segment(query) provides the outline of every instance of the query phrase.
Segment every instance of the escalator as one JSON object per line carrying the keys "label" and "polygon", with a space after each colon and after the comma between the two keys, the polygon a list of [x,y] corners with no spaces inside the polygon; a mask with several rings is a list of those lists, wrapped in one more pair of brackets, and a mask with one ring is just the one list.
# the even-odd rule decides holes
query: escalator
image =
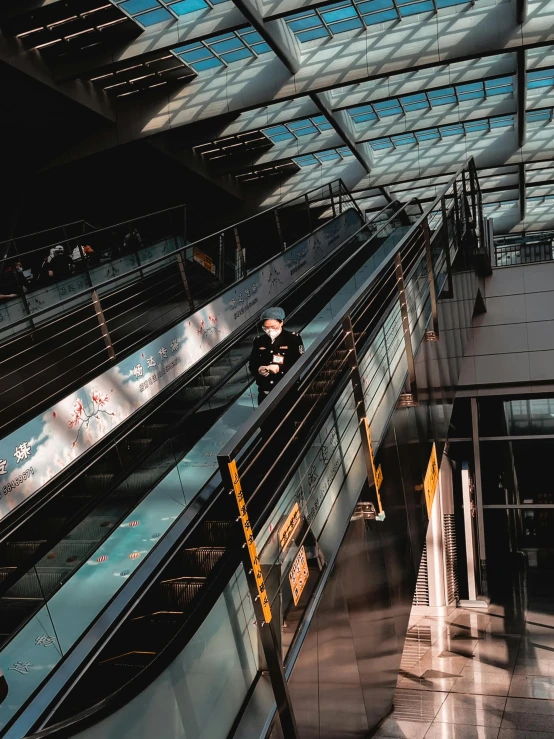
{"label": "escalator", "polygon": [[[223,429],[223,438],[253,412],[253,403],[248,388],[250,382],[245,365],[250,350],[252,334],[248,332],[232,345],[219,362],[211,366],[198,385],[177,390],[127,440],[127,467],[116,476],[111,469],[109,455],[80,476],[19,526],[0,545],[4,581],[0,605],[5,657],[23,630],[45,623],[40,613],[56,613],[55,596],[61,594],[74,573],[87,575],[94,568],[114,559],[106,550],[121,533],[142,531],[141,526],[154,524],[155,515],[163,512],[146,548],[154,546],[177,517],[186,512],[195,495],[212,476],[218,447],[224,442],[213,440],[210,429],[217,420],[217,429]],[[315,336],[321,327],[313,317],[339,308],[375,264],[374,252],[380,248],[392,249],[410,223],[409,210],[419,210],[412,204],[396,212],[388,206],[374,222],[365,225],[280,302],[290,316],[287,325],[294,330],[302,330],[310,323]],[[121,586],[147,553],[143,545],[128,555],[135,555],[126,570],[122,568],[107,582],[110,588],[106,600],[114,595],[112,585]],[[202,551],[201,563],[213,562],[213,553]],[[70,648],[69,643],[59,635],[59,648]],[[178,484],[179,475],[187,478],[186,484]],[[229,421],[228,413],[236,415],[233,423]],[[157,447],[153,439],[161,440]]]}
{"label": "escalator", "polygon": [[[123,360],[145,344],[196,312],[209,301],[257,267],[260,259],[265,262],[314,231],[310,218],[318,225],[333,221],[340,201],[340,212],[354,204],[342,182],[336,181],[330,190],[317,189],[307,193],[299,209],[297,201],[286,202],[192,244],[185,244],[181,209],[151,229],[151,244],[140,249],[28,293],[24,298],[12,300],[11,313],[0,314],[0,431],[4,437],[31,420],[73,391]],[[93,244],[105,238],[111,229],[86,234]],[[68,239],[65,250],[72,251],[75,239]],[[145,218],[146,224],[159,218],[159,213]],[[29,260],[32,255],[23,253],[21,257]],[[313,212],[306,219],[306,208]],[[201,267],[198,254],[205,261]]]}
{"label": "escalator", "polygon": [[[431,284],[438,295],[451,280],[449,263],[460,256],[470,265],[474,241],[467,199],[455,189],[448,208],[443,198],[443,219],[430,228],[431,208],[409,230],[405,227],[380,244],[376,254],[355,272],[347,284],[335,285],[336,298],[323,304],[305,328],[313,345],[260,409],[239,415],[240,429],[215,450],[225,479],[225,463],[236,459],[251,525],[261,557],[272,608],[292,613],[290,587],[284,598],[292,558],[285,561],[273,534],[294,498],[298,473],[307,479],[311,498],[302,501],[302,524],[294,539],[295,553],[309,546],[308,567],[324,579],[327,563],[320,561],[312,527],[319,512],[334,505],[325,499],[339,472],[347,479],[364,443],[359,437],[362,417],[371,423],[374,443],[383,437],[398,398],[406,389],[406,373],[415,400],[406,340],[416,353],[422,344],[430,320],[435,321]],[[112,598],[81,641],[71,640],[72,619],[80,614],[57,609],[52,597],[40,616],[26,623],[2,651],[4,673],[13,660],[14,674],[10,676],[8,695],[0,709],[4,714],[6,738],[19,739],[33,729],[60,736],[72,734],[127,705],[138,696],[150,708],[145,691],[153,688],[163,703],[164,688],[156,681],[181,653],[190,647],[196,661],[201,661],[205,636],[195,636],[245,561],[244,535],[237,516],[237,503],[213,464],[192,506],[173,523],[125,588]],[[133,717],[128,713],[98,736],[115,736]],[[364,510],[382,508],[374,478]],[[248,577],[258,628],[264,619],[250,573]],[[246,608],[244,593],[226,604],[229,612]],[[308,600],[295,602],[305,609],[298,615],[298,623],[309,616]],[[251,630],[251,606],[241,633]],[[130,530],[142,523],[139,515],[125,526]],[[338,465],[334,461],[343,440],[346,445]],[[28,681],[31,665],[43,674]],[[101,554],[91,566],[100,566],[106,561]],[[317,590],[317,578],[313,578],[310,596]],[[36,631],[35,653],[28,651]],[[246,671],[247,655],[241,654],[241,664]],[[128,558],[140,557],[141,551],[132,551]],[[315,456],[322,460],[313,473]],[[206,701],[205,684],[198,687]],[[46,654],[38,664],[36,654]],[[41,688],[44,676],[53,673]],[[223,438],[229,429],[223,424]],[[361,380],[355,383],[354,370]],[[110,568],[107,577],[117,574]]]}
{"label": "escalator", "polygon": [[[33,728],[43,736],[75,735],[112,737],[141,728],[141,736],[174,736],[199,734],[215,739],[237,729],[234,713],[260,682],[260,672],[269,668],[249,654],[269,620],[257,597],[267,592],[287,678],[315,610],[310,605],[332,569],[333,553],[320,556],[318,540],[324,550],[321,530],[314,529],[321,514],[327,522],[339,511],[346,521],[360,508],[363,517],[391,502],[390,519],[397,517],[391,455],[381,444],[400,395],[404,406],[417,405],[415,379],[409,359],[408,344],[416,355],[424,343],[433,358],[440,354],[432,287],[438,295],[454,286],[453,298],[471,320],[466,307],[478,283],[471,267],[475,242],[473,226],[477,219],[464,195],[455,193],[442,203],[445,220],[432,221],[432,207],[388,249],[382,250],[351,292],[344,290],[342,303],[324,306],[307,327],[312,339],[310,348],[263,406],[243,420],[241,428],[216,452],[225,484],[216,472],[210,476],[188,518],[182,515],[152,552],[149,567],[140,568],[125,590],[126,600],[114,598],[80,643],[70,647],[61,631],[72,626],[50,607],[50,628],[45,613],[40,623],[39,652],[55,630],[62,665],[28,702],[28,708],[7,727],[6,738],[19,739]],[[241,525],[226,469],[230,461],[236,461],[251,528],[262,565],[266,588],[258,590],[245,554],[244,517]],[[338,476],[346,483],[363,457],[363,419],[370,424],[374,447],[371,455],[373,470],[384,467],[385,481],[380,496],[374,482],[379,478],[368,470],[364,498],[344,496],[348,485],[333,487]],[[229,619],[232,633],[245,641],[237,653],[236,684],[226,683],[225,700],[215,705],[221,686],[219,670],[232,659],[230,643],[223,638],[224,622]],[[303,552],[311,583],[292,604],[292,569]],[[282,523],[298,503],[301,513],[291,550],[285,553]],[[34,663],[21,649],[11,653],[21,670]],[[14,698],[28,675],[13,674],[9,686]],[[450,263],[461,262],[461,283],[453,279]],[[423,450],[428,459],[430,441],[424,436]],[[420,491],[418,509],[425,510],[424,493]],[[298,489],[306,484],[306,498],[298,497]],[[247,577],[251,598],[241,588]],[[436,331],[425,344],[430,324]],[[291,623],[298,627],[287,636]]]}

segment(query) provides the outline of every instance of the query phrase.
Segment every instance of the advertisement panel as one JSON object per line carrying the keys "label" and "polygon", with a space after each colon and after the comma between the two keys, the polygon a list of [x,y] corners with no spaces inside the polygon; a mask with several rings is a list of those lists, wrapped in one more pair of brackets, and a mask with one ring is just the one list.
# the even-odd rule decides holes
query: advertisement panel
{"label": "advertisement panel", "polygon": [[219,343],[252,318],[265,306],[274,302],[303,274],[359,228],[361,224],[358,212],[351,208],[269,263],[254,271],[211,302],[163,334],[62,400],[0,441],[0,520],[31,496],[156,395],[201,359]]}

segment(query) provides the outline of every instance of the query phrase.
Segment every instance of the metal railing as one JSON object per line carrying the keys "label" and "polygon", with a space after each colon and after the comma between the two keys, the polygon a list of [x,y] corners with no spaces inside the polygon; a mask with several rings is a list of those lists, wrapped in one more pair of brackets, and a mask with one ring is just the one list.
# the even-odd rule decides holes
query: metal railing
{"label": "metal railing", "polygon": [[93,279],[90,270],[81,279],[82,289],[68,290],[68,296],[58,295],[55,305],[29,309],[30,313],[13,321],[5,329],[0,323],[0,336],[5,338],[0,350],[0,431],[3,435],[75,387],[80,386],[184,318],[242,278],[250,271],[295,243],[348,207],[357,207],[344,185],[338,180],[241,222],[192,244],[180,244],[177,234],[157,245],[170,252],[162,255],[150,254],[147,264],[136,265],[132,256],[119,257],[119,261],[132,260],[126,268],[117,273],[112,262],[106,268],[111,271],[109,278],[87,285]]}
{"label": "metal railing", "polygon": [[[288,701],[282,676],[289,673],[315,608],[314,603],[331,569],[328,562],[301,619],[285,663],[272,625],[271,608],[282,595],[282,585],[288,578],[290,567],[283,568],[271,593],[265,588],[276,551],[267,548],[267,523],[280,500],[298,481],[293,479],[302,462],[311,499],[303,502],[299,513],[309,532],[316,489],[327,495],[331,487],[320,487],[334,461],[329,453],[314,478],[311,460],[322,451],[322,444],[314,441],[329,418],[347,414],[338,441],[350,433],[351,443],[362,449],[369,481],[374,491],[375,509],[384,512],[380,494],[379,444],[399,396],[402,404],[416,404],[419,398],[413,358],[423,340],[435,341],[439,335],[437,298],[453,292],[452,261],[462,259],[470,267],[481,225],[478,185],[472,159],[450,182],[440,197],[428,208],[310,348],[218,456],[224,487],[212,481],[201,498],[206,504],[192,523],[176,521],[171,538],[154,551],[159,563],[174,559],[208,515],[223,517],[236,529],[227,562],[204,586],[177,635],[165,647],[150,666],[105,701],[68,720],[41,731],[40,736],[60,736],[72,734],[122,705],[145,688],[192,638],[241,560],[249,582],[258,628],[276,696],[282,723],[288,727]],[[65,674],[37,694],[38,706],[52,706],[43,712],[51,717],[57,706],[51,704],[69,672],[88,652],[76,650],[65,659]],[[35,730],[48,724],[30,705],[26,721],[17,722],[7,735],[11,739],[34,724]],[[163,575],[151,568],[142,574],[148,588]],[[267,564],[261,582],[253,541]],[[138,572],[131,585],[134,593],[142,592]],[[329,430],[330,446],[335,443]],[[93,636],[88,634],[88,650]],[[324,501],[318,496],[319,508]]]}
{"label": "metal railing", "polygon": [[539,232],[495,237],[494,242],[495,262],[497,267],[501,267],[545,261],[552,261],[554,257],[554,232],[550,231]]}
{"label": "metal railing", "polygon": [[[354,271],[368,259],[367,244],[374,239],[379,238],[378,243],[384,242],[399,225],[410,223],[409,218],[405,213],[411,208],[412,202],[403,207],[399,211],[392,206],[387,206],[380,214],[376,214],[374,222],[363,224],[348,240],[340,249],[340,256],[337,254],[316,266],[314,275],[307,295],[302,298],[296,297],[302,301],[294,310],[290,311],[290,318],[293,322],[302,320],[301,316],[302,310],[309,309],[311,303],[320,301],[326,290],[332,290],[336,280],[337,273],[346,268]],[[153,466],[151,459],[141,461],[145,467],[147,479],[151,480],[155,466],[157,472],[161,460],[168,464],[173,460],[173,466],[184,454],[188,455],[189,449],[180,446],[184,441],[184,432],[186,428],[190,428],[190,415],[178,421],[178,425],[182,426],[181,435],[175,445],[174,438],[166,439],[162,445],[163,449],[160,455],[156,450],[156,460]],[[246,375],[245,361],[241,360],[235,368],[228,373],[223,384],[232,386],[236,381],[236,376],[239,372]],[[45,582],[38,587],[37,592],[44,592],[47,598],[55,597],[49,571],[46,575]],[[210,395],[217,396],[220,392],[223,397],[227,397],[227,391],[225,387],[221,386],[208,391]],[[332,275],[323,278],[329,266],[332,266]],[[171,436],[178,435],[177,426],[171,430]],[[77,496],[82,486],[77,483],[75,489]],[[163,477],[167,472],[167,468],[158,472]],[[296,290],[302,295],[302,286],[297,286]],[[99,608],[104,608],[105,602],[98,602]],[[49,557],[41,550],[37,555]],[[97,500],[99,505],[104,496],[100,495]],[[38,578],[44,577],[44,574],[36,572]],[[295,328],[302,328],[303,323],[299,323]],[[117,499],[117,484],[114,494]],[[57,625],[53,622],[52,626],[55,630]],[[137,478],[135,471],[132,477]],[[95,615],[91,611],[90,618]],[[316,290],[316,286],[322,290]],[[197,481],[197,475],[193,480]],[[121,488],[125,487],[122,482]],[[208,477],[212,474],[210,470]],[[352,248],[348,248],[349,243]],[[171,404],[170,400],[166,401]]]}
{"label": "metal railing", "polygon": [[0,261],[7,258],[14,259],[22,259],[24,255],[39,253],[55,244],[73,237],[78,239],[87,232],[95,230],[94,226],[85,220],[80,220],[52,227],[35,232],[13,237],[0,242]]}

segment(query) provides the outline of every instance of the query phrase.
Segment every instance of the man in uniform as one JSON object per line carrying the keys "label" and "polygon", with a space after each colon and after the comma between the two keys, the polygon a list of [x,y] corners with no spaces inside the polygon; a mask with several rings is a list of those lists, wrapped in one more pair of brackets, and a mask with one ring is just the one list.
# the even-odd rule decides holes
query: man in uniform
{"label": "man in uniform", "polygon": [[258,405],[263,400],[304,352],[304,348],[301,337],[296,332],[290,332],[283,328],[285,316],[284,310],[279,307],[271,307],[263,312],[261,316],[263,334],[254,339],[249,365],[249,370],[256,380],[258,388]]}

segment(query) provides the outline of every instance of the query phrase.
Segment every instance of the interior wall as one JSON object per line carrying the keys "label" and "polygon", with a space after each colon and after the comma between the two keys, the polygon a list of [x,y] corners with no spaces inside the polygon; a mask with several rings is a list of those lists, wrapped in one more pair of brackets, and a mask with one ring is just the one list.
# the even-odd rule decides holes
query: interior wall
{"label": "interior wall", "polygon": [[525,383],[554,380],[554,261],[532,264],[495,268],[492,276],[483,281],[488,313],[474,317],[460,379],[460,385],[485,391],[496,385]]}
{"label": "interior wall", "polygon": [[[422,483],[427,469],[433,442],[437,444],[440,453],[449,425],[453,399],[477,293],[478,282],[474,272],[459,259],[453,266],[453,297],[439,300],[440,341],[423,343],[416,359],[421,403],[413,408],[396,408],[378,450],[376,463],[382,466],[384,479],[380,494],[387,517],[381,522],[351,517],[334,565],[288,683],[301,739],[349,739],[366,737],[391,710],[427,527],[428,519]],[[362,490],[361,500],[374,499],[374,493]]]}

